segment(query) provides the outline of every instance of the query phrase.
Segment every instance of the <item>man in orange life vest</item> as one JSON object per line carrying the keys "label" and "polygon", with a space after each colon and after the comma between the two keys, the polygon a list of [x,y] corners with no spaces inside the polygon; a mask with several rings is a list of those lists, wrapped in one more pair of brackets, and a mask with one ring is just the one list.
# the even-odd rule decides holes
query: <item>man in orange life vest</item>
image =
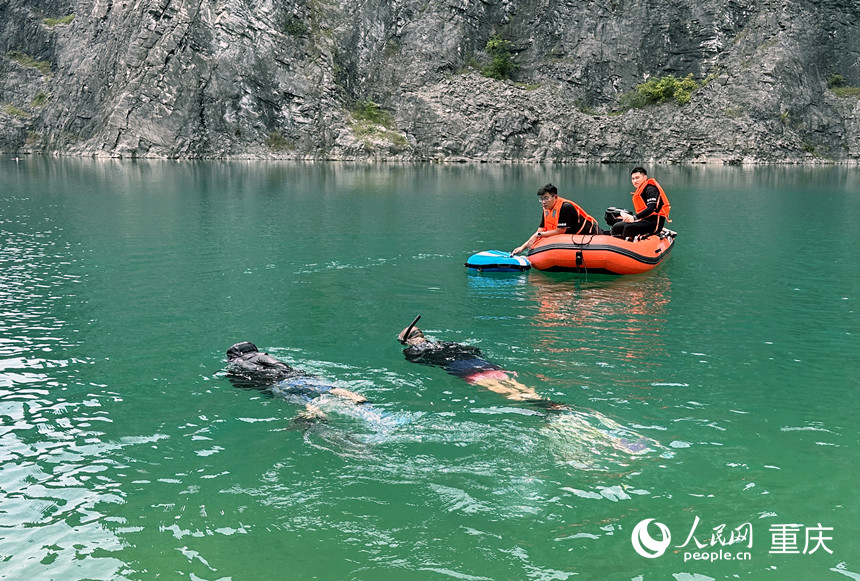
{"label": "man in orange life vest", "polygon": [[539,228],[526,242],[512,251],[512,255],[518,254],[527,248],[530,248],[539,238],[563,233],[585,235],[603,234],[599,227],[597,221],[572,201],[559,197],[557,189],[553,184],[547,184],[538,190],[537,194],[543,209],[542,219]]}
{"label": "man in orange life vest", "polygon": [[646,170],[641,167],[635,167],[631,173],[631,181],[636,190],[632,195],[632,201],[636,215],[632,216],[627,215],[620,221],[613,225],[611,231],[612,236],[627,238],[632,238],[638,235],[645,235],[658,233],[663,229],[670,211],[670,205],[665,193],[660,185],[652,178],[648,178]]}

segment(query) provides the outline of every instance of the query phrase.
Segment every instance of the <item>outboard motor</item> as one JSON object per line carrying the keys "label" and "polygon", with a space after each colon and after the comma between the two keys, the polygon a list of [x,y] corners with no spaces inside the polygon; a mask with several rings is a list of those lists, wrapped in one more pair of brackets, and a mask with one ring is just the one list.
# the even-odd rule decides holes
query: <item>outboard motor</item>
{"label": "outboard motor", "polygon": [[610,227],[619,222],[622,221],[622,216],[627,215],[633,215],[629,210],[613,207],[609,207],[605,212],[604,218],[606,222]]}

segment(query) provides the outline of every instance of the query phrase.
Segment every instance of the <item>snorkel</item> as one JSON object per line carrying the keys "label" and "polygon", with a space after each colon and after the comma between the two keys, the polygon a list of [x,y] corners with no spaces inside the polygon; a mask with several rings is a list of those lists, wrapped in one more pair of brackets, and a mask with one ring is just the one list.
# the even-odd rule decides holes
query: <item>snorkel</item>
{"label": "snorkel", "polygon": [[401,344],[406,344],[413,329],[421,317],[420,313],[404,331],[402,339],[400,339]]}

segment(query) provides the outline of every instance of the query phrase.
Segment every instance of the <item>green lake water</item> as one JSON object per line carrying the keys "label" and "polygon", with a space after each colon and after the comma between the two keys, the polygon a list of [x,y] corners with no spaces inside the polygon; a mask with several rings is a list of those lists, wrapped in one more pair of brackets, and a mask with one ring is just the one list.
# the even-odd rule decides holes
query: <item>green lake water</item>
{"label": "green lake water", "polygon": [[[629,206],[629,168],[621,166],[417,165],[127,162],[5,157],[0,166],[0,579],[411,580],[559,580],[860,579],[860,469],[858,300],[860,296],[860,169],[839,167],[654,167],[652,172],[669,194],[677,240],[671,256],[651,273],[623,278],[559,273],[476,274],[462,265],[474,251],[515,248],[533,232],[541,216],[535,190],[548,181],[598,218],[609,205]],[[338,408],[308,430],[290,429],[299,407],[259,391],[236,389],[223,375],[225,349],[246,339],[289,363],[368,397],[381,417],[369,418]],[[472,344],[542,395],[573,407],[550,416],[404,358],[394,336],[418,314],[428,336]],[[655,519],[645,530],[658,545],[671,532],[664,554],[651,558],[636,553],[632,540],[638,522]],[[618,443],[632,439],[650,443],[640,454]]]}

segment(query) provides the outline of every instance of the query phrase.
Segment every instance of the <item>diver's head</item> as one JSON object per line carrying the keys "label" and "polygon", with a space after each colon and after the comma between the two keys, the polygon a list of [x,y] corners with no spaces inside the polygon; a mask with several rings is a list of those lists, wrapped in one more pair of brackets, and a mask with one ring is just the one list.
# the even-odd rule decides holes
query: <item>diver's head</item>
{"label": "diver's head", "polygon": [[399,333],[397,337],[399,342],[402,344],[413,344],[420,343],[424,337],[422,332],[415,326],[421,317],[420,313],[406,328]]}
{"label": "diver's head", "polygon": [[259,351],[253,342],[247,341],[242,341],[231,346],[227,351],[227,358],[230,360],[241,357],[248,353],[253,353]]}
{"label": "diver's head", "polygon": [[424,338],[423,332],[417,327],[411,324],[410,327],[405,328],[399,333],[397,338],[400,343],[405,345],[423,342]]}

